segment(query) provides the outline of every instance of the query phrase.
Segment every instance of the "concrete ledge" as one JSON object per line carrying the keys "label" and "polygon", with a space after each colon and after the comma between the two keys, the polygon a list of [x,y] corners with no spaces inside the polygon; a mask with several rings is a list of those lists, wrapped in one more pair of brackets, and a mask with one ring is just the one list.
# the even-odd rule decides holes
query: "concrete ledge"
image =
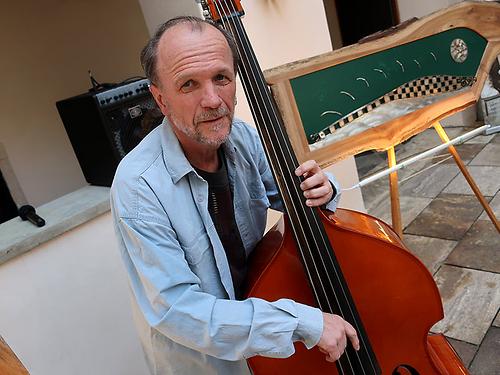
{"label": "concrete ledge", "polygon": [[37,214],[46,221],[46,225],[40,228],[27,221],[22,221],[19,216],[0,225],[0,264],[20,255],[41,244],[110,210],[109,195],[109,188],[105,187],[87,186],[82,188],[41,206],[37,208]]}

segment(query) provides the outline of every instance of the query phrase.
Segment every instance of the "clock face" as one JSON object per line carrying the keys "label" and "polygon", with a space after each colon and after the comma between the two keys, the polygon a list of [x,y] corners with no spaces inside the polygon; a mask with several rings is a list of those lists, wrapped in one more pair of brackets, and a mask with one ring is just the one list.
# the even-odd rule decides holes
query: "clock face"
{"label": "clock face", "polygon": [[450,52],[451,56],[455,62],[460,63],[462,63],[467,59],[468,55],[468,49],[467,45],[464,40],[457,38],[452,41],[450,47]]}

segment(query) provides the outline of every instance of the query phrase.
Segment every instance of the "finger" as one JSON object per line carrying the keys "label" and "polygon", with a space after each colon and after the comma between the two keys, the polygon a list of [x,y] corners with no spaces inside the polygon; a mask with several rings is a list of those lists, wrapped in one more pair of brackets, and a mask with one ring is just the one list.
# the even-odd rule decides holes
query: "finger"
{"label": "finger", "polygon": [[295,171],[296,176],[301,176],[308,173],[312,174],[317,173],[317,171],[321,170],[321,169],[315,160],[308,160],[300,165]]}
{"label": "finger", "polygon": [[326,197],[322,197],[324,198],[312,199],[307,199],[305,203],[307,204],[305,205],[312,208],[316,207],[319,207],[323,205],[326,205],[329,201],[330,200]]}
{"label": "finger", "polygon": [[303,192],[303,194],[306,198],[310,199],[321,198],[327,195],[331,192],[331,188],[327,185],[321,185],[310,189],[309,189]]}
{"label": "finger", "polygon": [[326,192],[327,193],[323,194],[321,190],[316,191],[320,194],[313,194],[319,196],[316,198],[309,198],[305,191],[304,194],[307,198],[305,204],[309,207],[318,207],[322,205],[327,204],[330,200],[332,196],[333,192],[326,188],[323,192],[326,191]]}
{"label": "finger", "polygon": [[303,191],[319,186],[325,185],[328,180],[326,176],[321,170],[319,173],[313,174],[309,176],[301,182],[300,186]]}
{"label": "finger", "polygon": [[339,340],[337,346],[338,346],[338,350],[341,356],[343,354],[347,345],[347,340],[346,335],[342,335],[342,336]]}
{"label": "finger", "polygon": [[359,339],[355,329],[354,328],[351,324],[346,321],[345,324],[345,330],[346,334],[355,350],[359,350],[360,348]]}
{"label": "finger", "polygon": [[326,360],[329,362],[334,362],[337,360],[335,359],[330,356],[326,356]]}
{"label": "finger", "polygon": [[330,352],[328,356],[326,357],[328,362],[333,362],[337,361],[340,357],[342,353],[338,351],[338,349],[333,350],[335,351]]}

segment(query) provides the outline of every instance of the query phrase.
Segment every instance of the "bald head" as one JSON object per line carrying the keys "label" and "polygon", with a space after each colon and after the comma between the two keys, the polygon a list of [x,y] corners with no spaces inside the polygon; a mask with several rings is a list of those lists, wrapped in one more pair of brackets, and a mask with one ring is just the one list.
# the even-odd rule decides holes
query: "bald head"
{"label": "bald head", "polygon": [[157,67],[158,65],[158,52],[160,41],[167,31],[179,25],[188,26],[190,27],[192,32],[202,32],[204,28],[209,27],[214,28],[221,33],[230,49],[232,55],[234,70],[237,71],[238,59],[237,47],[231,34],[211,21],[202,19],[197,17],[187,16],[182,16],[171,19],[159,26],[156,32],[143,49],[140,57],[142,66],[146,76],[153,84],[158,85],[160,84],[158,77]]}

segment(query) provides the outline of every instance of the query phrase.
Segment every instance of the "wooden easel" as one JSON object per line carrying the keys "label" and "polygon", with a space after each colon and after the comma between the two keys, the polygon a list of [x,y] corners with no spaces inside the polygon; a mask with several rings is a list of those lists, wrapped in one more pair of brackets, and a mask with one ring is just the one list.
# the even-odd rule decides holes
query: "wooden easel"
{"label": "wooden easel", "polygon": [[[478,101],[492,64],[500,54],[500,5],[496,2],[465,2],[365,38],[360,43],[324,54],[280,66],[264,72],[281,112],[291,144],[299,162],[314,159],[323,167],[368,150],[387,151],[390,170],[384,172],[384,177],[389,175],[393,226],[398,235],[402,233],[395,151],[394,146],[433,126],[443,142],[439,149],[448,148],[456,163],[495,226],[500,231],[498,220],[449,140],[439,121],[472,105]],[[407,107],[389,114],[379,112],[369,121],[365,121],[377,108],[400,100],[443,93],[443,89],[449,93],[421,106]],[[365,185],[375,179],[371,176],[344,190],[351,190]]]}
{"label": "wooden easel", "polygon": [[[453,157],[458,167],[486,212],[499,233],[500,233],[500,224],[489,204],[484,197],[476,183],[470,174],[461,158],[453,145],[449,145],[448,150]],[[397,170],[389,174],[391,204],[392,224],[394,230],[402,237],[403,233],[400,206]],[[444,129],[438,120],[433,125],[433,126],[443,143],[449,142],[450,140]],[[387,151],[389,168],[396,166],[396,160],[394,147],[390,147]]]}

